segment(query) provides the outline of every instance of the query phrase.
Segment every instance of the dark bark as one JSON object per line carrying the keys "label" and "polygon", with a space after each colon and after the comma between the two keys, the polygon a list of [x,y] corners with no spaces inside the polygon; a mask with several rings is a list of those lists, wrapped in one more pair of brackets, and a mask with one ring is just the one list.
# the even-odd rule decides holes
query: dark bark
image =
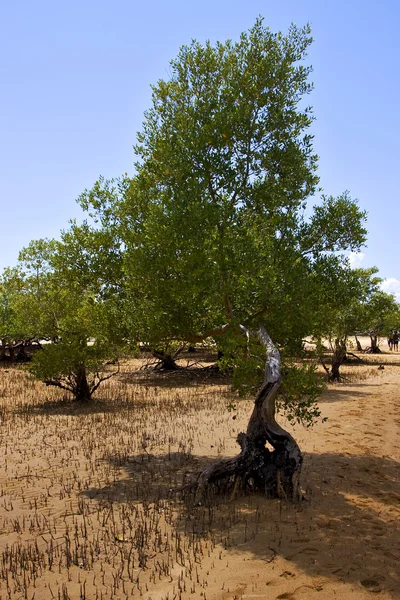
{"label": "dark bark", "polygon": [[86,369],[84,365],[77,366],[76,372],[72,373],[67,377],[57,378],[49,378],[43,382],[48,386],[54,386],[72,393],[78,402],[86,402],[90,401],[93,393],[95,391],[93,385],[88,384]]}
{"label": "dark bark", "polygon": [[[302,463],[302,455],[296,441],[275,421],[275,401],[281,386],[280,355],[264,328],[260,328],[258,335],[267,352],[264,381],[256,397],[252,414],[249,421],[246,433],[239,433],[237,441],[242,450],[238,456],[220,461],[211,465],[200,474],[195,485],[195,500],[201,503],[212,491],[229,493],[234,496],[239,490],[243,491],[250,490],[262,492],[270,497],[282,497],[288,499],[299,499],[299,479]],[[270,444],[274,450],[267,449],[266,443]]]}
{"label": "dark bark", "polygon": [[8,348],[9,352],[9,358],[10,362],[14,362],[16,361],[16,357],[15,350],[12,344],[10,344]]}
{"label": "dark bark", "polygon": [[349,352],[347,349],[346,354],[344,360],[345,363],[351,363],[355,361],[353,360],[354,358],[357,363],[363,363],[363,361],[359,356],[354,354],[355,353]]}
{"label": "dark bark", "polygon": [[340,368],[344,361],[345,361],[347,349],[346,344],[346,340],[340,339],[335,339],[335,346],[332,358],[331,370],[328,378],[332,381],[339,381],[341,378],[340,372]]}
{"label": "dark bark", "polygon": [[362,348],[361,344],[356,334],[355,336],[355,338],[357,349],[360,352],[364,351],[362,349]]}
{"label": "dark bark", "polygon": [[26,352],[25,346],[24,345],[20,345],[22,346],[18,347],[16,355],[16,361],[19,362],[28,362],[31,360],[31,356],[29,356]]}
{"label": "dark bark", "polygon": [[340,371],[341,366],[345,363],[350,362],[350,356],[357,360],[357,362],[362,363],[362,359],[358,356],[352,353],[347,350],[347,338],[336,338],[332,356],[330,368],[329,369],[324,359],[324,355],[322,353],[320,356],[320,360],[321,364],[326,372],[328,376],[329,381],[340,381],[342,378]]}
{"label": "dark bark", "polygon": [[75,375],[74,389],[73,392],[77,401],[82,402],[87,402],[91,400],[92,395],[93,391],[89,385],[87,378],[85,366],[80,366]]}
{"label": "dark bark", "polygon": [[118,374],[120,370],[120,366],[118,361],[116,370],[110,373],[101,375],[97,371],[89,383],[87,377],[87,373],[85,365],[80,365],[75,372],[67,376],[60,378],[49,378],[43,382],[48,386],[54,386],[72,393],[77,401],[82,402],[88,402],[91,400],[94,393],[103,382]]}
{"label": "dark bark", "polygon": [[20,340],[7,338],[0,338],[0,361],[19,362],[27,362],[32,359],[32,355],[37,349],[42,348],[38,340],[29,338]]}
{"label": "dark bark", "polygon": [[381,353],[381,351],[378,345],[378,335],[371,333],[370,332],[370,337],[371,345],[369,349],[368,348],[368,353],[376,354]]}
{"label": "dark bark", "polygon": [[175,360],[175,357],[167,353],[162,350],[153,349],[152,352],[153,356],[159,360],[160,364],[159,368],[163,370],[170,371],[178,370],[179,368]]}

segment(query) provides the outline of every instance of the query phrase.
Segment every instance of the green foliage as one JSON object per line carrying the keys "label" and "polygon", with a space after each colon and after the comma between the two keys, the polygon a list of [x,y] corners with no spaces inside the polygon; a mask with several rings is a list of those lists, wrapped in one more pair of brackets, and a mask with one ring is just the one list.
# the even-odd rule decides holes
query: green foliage
{"label": "green foliage", "polygon": [[375,268],[367,269],[339,269],[333,265],[327,281],[319,274],[316,281],[321,301],[320,310],[316,307],[313,329],[314,335],[318,338],[324,337],[331,340],[336,339],[345,341],[349,336],[353,335],[358,331],[364,332],[373,331],[377,335],[384,335],[399,322],[399,306],[392,295],[382,292],[380,288],[381,279],[377,277]]}
{"label": "green foliage", "polygon": [[3,339],[18,338],[21,332],[20,332],[17,321],[17,317],[13,306],[15,298],[18,294],[20,287],[19,280],[16,271],[11,269],[6,269],[3,273],[0,282],[0,338]]}
{"label": "green foliage", "polygon": [[[320,269],[329,262],[323,255],[343,249],[358,249],[365,239],[364,214],[346,192],[338,198],[325,197],[308,222],[304,218],[305,202],[317,185],[316,158],[312,150],[312,137],[306,132],[314,119],[310,107],[304,107],[304,99],[313,87],[308,80],[311,68],[303,64],[311,40],[309,28],[291,27],[287,35],[271,33],[260,20],[236,42],[184,46],[172,64],[169,81],[160,80],[153,88],[153,104],[146,113],[142,131],[138,136],[136,174],[129,184],[126,178],[118,182],[99,181],[85,196],[83,204],[95,219],[104,224],[112,213],[124,250],[122,270],[126,277],[126,294],[133,307],[129,327],[135,336],[154,345],[173,339],[199,342],[227,323],[257,327],[260,320],[280,344],[300,348],[302,338],[311,330],[313,285],[317,261]],[[337,260],[337,272],[344,266],[343,258]]]}
{"label": "green foliage", "polygon": [[[141,342],[170,353],[184,343],[192,344],[211,338],[224,353],[219,366],[233,371],[234,386],[245,394],[255,389],[263,376],[264,354],[239,334],[241,324],[253,330],[263,324],[275,342],[290,356],[301,353],[304,336],[314,333],[319,336],[338,327],[346,331],[353,312],[339,314],[335,307],[344,307],[356,288],[343,250],[357,250],[365,241],[365,214],[347,192],[336,198],[325,196],[306,219],[307,200],[318,190],[317,161],[309,129],[314,117],[306,100],[313,87],[309,79],[312,68],[306,64],[307,52],[312,40],[309,27],[291,27],[286,34],[272,32],[260,20],[236,42],[201,44],[195,41],[182,48],[170,67],[170,79],[158,81],[152,88],[152,104],[146,114],[136,147],[135,176],[106,181],[102,178],[78,200],[90,218],[80,226],[73,222],[58,242],[37,241],[22,253],[17,280],[22,282],[23,293],[16,294],[11,313],[7,304],[2,313],[17,315],[21,328],[43,338],[66,343],[65,356],[80,355],[82,341],[92,338],[102,347]],[[281,406],[296,418],[306,422],[317,415],[314,402],[319,383],[313,383],[313,369],[287,366],[288,390]],[[296,391],[290,373],[298,375],[300,391]]]}
{"label": "green foliage", "polygon": [[[276,401],[277,409],[285,413],[289,421],[294,420],[308,427],[312,426],[319,418],[321,413],[318,407],[317,400],[325,386],[321,378],[316,372],[317,366],[315,362],[300,364],[284,353],[282,361],[282,391]],[[218,362],[222,370],[233,372],[233,387],[241,397],[255,394],[263,383],[265,366],[265,349],[255,336],[231,335],[225,338],[223,348],[223,355]]]}
{"label": "green foliage", "polygon": [[60,341],[56,343],[44,344],[42,350],[35,353],[34,357],[28,367],[30,373],[40,380],[47,381],[53,380],[58,381],[73,379],[74,375],[81,369],[84,368],[87,375],[92,375],[92,377],[104,369],[105,363],[117,360],[117,355],[113,353],[111,348],[107,345],[95,343],[91,345],[84,340],[77,340],[75,336],[67,336]]}
{"label": "green foliage", "polygon": [[313,425],[321,416],[317,401],[325,388],[325,384],[322,379],[316,372],[317,367],[316,363],[298,365],[291,361],[285,361],[283,369],[283,391],[277,400],[277,409],[285,413],[289,421],[295,421],[309,427]]}
{"label": "green foliage", "polygon": [[305,252],[310,252],[320,259],[323,252],[336,252],[346,250],[358,251],[365,240],[367,231],[363,224],[366,219],[367,213],[359,208],[357,202],[351,199],[350,195],[348,190],[336,198],[323,195],[321,204],[315,206],[310,221],[304,224],[302,230],[302,246]]}
{"label": "green foliage", "polygon": [[[236,42],[201,44],[195,41],[183,48],[171,63],[169,80],[159,80],[152,88],[152,104],[145,117],[135,150],[137,158],[135,176],[109,181],[101,179],[79,199],[96,226],[80,230],[73,226],[67,245],[73,249],[67,265],[74,263],[89,279],[99,278],[99,296],[118,296],[128,337],[165,350],[172,344],[195,343],[211,337],[223,352],[220,368],[233,370],[234,386],[246,393],[258,386],[263,371],[264,357],[246,348],[233,332],[241,325],[255,329],[263,324],[275,342],[293,356],[302,352],[303,338],[312,333],[319,335],[336,328],[336,305],[344,306],[352,288],[351,269],[342,251],[358,250],[365,241],[365,214],[347,192],[336,198],[325,195],[307,219],[305,209],[318,184],[317,161],[309,129],[314,117],[306,98],[313,88],[309,78],[312,68],[306,64],[307,52],[312,40],[309,27],[291,27],[287,34],[273,33],[260,20]],[[310,374],[310,412],[314,398]],[[299,370],[299,378],[305,381],[308,375]],[[100,260],[90,258],[96,249]],[[82,237],[89,245],[87,251],[82,244]],[[324,307],[332,307],[335,318]]]}
{"label": "green foliage", "polygon": [[400,329],[400,307],[392,294],[388,294],[377,289],[376,292],[369,298],[369,302],[363,307],[363,327],[364,331],[373,333],[378,336],[386,336],[391,329]]}
{"label": "green foliage", "polygon": [[232,374],[232,388],[242,397],[252,394],[257,391],[263,381],[265,364],[265,350],[254,336],[248,337],[234,330],[231,330],[219,340],[219,349],[220,357],[217,362],[220,369],[223,372]]}
{"label": "green foliage", "polygon": [[69,390],[79,399],[88,399],[104,378],[110,375],[103,369],[109,361],[115,362],[117,356],[130,351],[130,343],[123,336],[125,331],[119,310],[124,298],[104,292],[102,283],[87,268],[80,270],[75,247],[77,241],[83,242],[84,252],[89,252],[97,237],[84,227],[78,228],[73,227],[69,233],[64,233],[64,241],[44,240],[35,241],[21,251],[17,268],[4,272],[1,287],[3,334],[8,327],[9,338],[35,339],[43,348],[36,353],[28,368],[33,375],[53,385]]}
{"label": "green foliage", "polygon": [[[172,338],[194,340],[229,321],[248,323],[254,313],[265,310],[266,290],[279,287],[279,263],[284,257],[278,247],[284,243],[276,234],[291,231],[294,215],[304,197],[313,190],[317,181],[310,137],[305,133],[312,120],[311,110],[298,108],[300,99],[312,89],[307,80],[310,69],[300,64],[310,42],[308,29],[292,28],[287,36],[270,33],[259,20],[249,32],[242,35],[239,42],[213,45],[194,42],[188,47],[183,47],[171,66],[170,81],[159,81],[153,88],[153,105],[147,113],[137,148],[137,173],[123,197],[115,191],[115,200],[121,220],[121,235],[126,247],[124,270],[128,277],[128,293],[135,304],[132,326],[143,339],[153,341]],[[92,191],[91,208],[100,210],[110,202],[110,183],[99,182]],[[292,240],[288,239],[283,245],[290,259]],[[274,254],[277,268],[271,267]],[[282,285],[288,293],[289,282]]]}

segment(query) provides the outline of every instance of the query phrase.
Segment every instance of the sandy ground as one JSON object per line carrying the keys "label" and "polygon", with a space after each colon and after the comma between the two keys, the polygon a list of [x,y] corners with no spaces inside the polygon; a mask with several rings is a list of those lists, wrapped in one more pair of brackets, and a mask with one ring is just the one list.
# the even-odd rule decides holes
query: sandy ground
{"label": "sandy ground", "polygon": [[[282,422],[295,436],[305,454],[302,483],[306,498],[297,506],[256,496],[190,510],[176,499],[173,490],[213,458],[237,454],[236,433],[245,429],[252,403],[233,396],[224,381],[206,381],[182,377],[154,379],[132,373],[132,365],[128,365],[118,379],[107,382],[93,406],[81,409],[57,392],[33,381],[20,369],[0,367],[0,600],[79,600],[140,598],[151,600],[349,599],[360,600],[375,596],[384,600],[400,597],[400,355],[387,352],[377,357],[366,357],[366,364],[346,367],[347,382],[329,386],[321,400],[322,414],[329,419],[308,430]],[[234,402],[236,411],[225,408]]]}

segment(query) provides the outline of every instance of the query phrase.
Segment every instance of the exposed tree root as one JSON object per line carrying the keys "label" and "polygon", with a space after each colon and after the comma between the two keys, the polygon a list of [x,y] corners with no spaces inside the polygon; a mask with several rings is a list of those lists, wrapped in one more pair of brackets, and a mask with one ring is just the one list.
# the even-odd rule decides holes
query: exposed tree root
{"label": "exposed tree root", "polygon": [[[275,421],[275,400],[281,386],[280,355],[263,327],[256,333],[266,349],[267,354],[264,381],[256,397],[253,411],[246,432],[238,435],[237,441],[242,450],[238,456],[221,460],[207,467],[198,477],[194,485],[195,503],[200,504],[206,501],[214,494],[224,493],[233,496],[239,493],[251,490],[261,492],[270,497],[281,497],[295,501],[300,496],[299,479],[302,464],[302,455],[296,441]],[[273,451],[267,450],[266,442],[273,446]]]}
{"label": "exposed tree root", "polygon": [[172,371],[176,371],[180,369],[179,365],[176,363],[175,359],[179,352],[178,352],[173,355],[165,352],[161,350],[153,349],[152,354],[158,361],[154,367],[155,370]]}
{"label": "exposed tree root", "polygon": [[382,353],[381,349],[377,346],[370,346],[366,348],[365,348],[363,352],[366,354],[378,354]]}

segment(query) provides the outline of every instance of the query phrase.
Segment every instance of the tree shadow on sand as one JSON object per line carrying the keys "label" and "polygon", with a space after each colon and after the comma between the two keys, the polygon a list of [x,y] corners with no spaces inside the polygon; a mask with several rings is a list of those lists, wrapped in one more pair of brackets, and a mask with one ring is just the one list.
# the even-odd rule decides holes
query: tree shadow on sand
{"label": "tree shadow on sand", "polygon": [[130,399],[104,399],[100,397],[94,398],[87,402],[78,402],[71,396],[66,396],[52,400],[20,404],[13,409],[13,414],[30,415],[41,415],[56,416],[56,415],[84,417],[85,415],[111,413],[121,414],[121,411],[142,411],[156,405],[156,401],[151,402],[147,399],[143,401],[139,400],[134,401]]}
{"label": "tree shadow on sand", "polygon": [[184,367],[184,366],[175,371],[159,371],[152,369],[145,369],[123,373],[118,378],[125,384],[156,386],[160,388],[170,388],[174,389],[185,388],[211,386],[225,386],[229,384],[230,380],[229,375],[222,373],[213,366],[201,367]]}
{"label": "tree shadow on sand", "polygon": [[121,471],[122,479],[109,486],[87,490],[81,494],[101,502],[121,503],[164,502],[173,505],[175,531],[202,537],[211,535],[229,552],[239,551],[269,563],[279,555],[312,577],[326,577],[347,583],[361,584],[370,592],[385,590],[389,592],[400,589],[398,562],[400,554],[400,463],[388,458],[327,453],[305,455],[302,479],[306,499],[296,505],[255,495],[232,499],[219,497],[203,506],[194,506],[179,500],[176,489],[187,483],[191,476],[216,458],[177,452],[159,456],[147,454],[132,457],[127,460],[111,459],[112,464]]}

